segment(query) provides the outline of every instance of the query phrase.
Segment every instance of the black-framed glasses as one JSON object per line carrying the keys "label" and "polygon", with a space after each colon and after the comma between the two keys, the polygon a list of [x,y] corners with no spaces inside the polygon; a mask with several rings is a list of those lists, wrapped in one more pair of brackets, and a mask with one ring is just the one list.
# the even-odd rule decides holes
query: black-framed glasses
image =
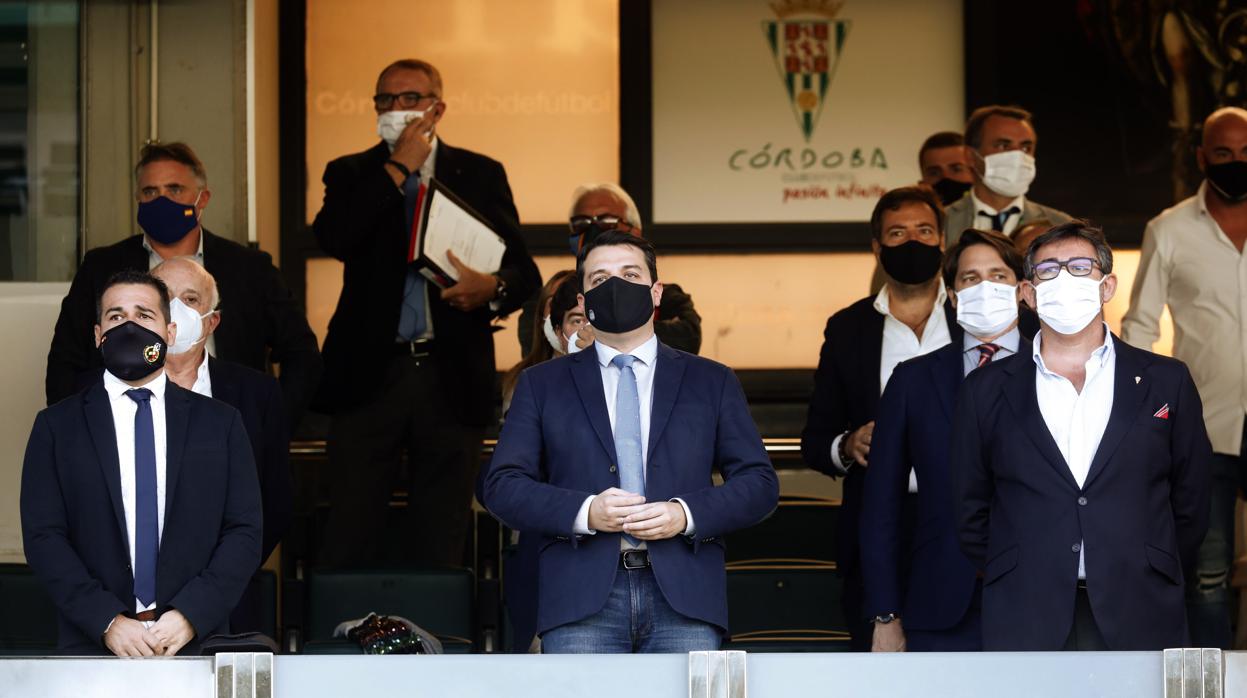
{"label": "black-framed glasses", "polygon": [[378,110],[388,110],[397,102],[401,108],[408,109],[415,108],[422,101],[429,99],[437,100],[437,95],[431,94],[427,95],[416,92],[403,92],[398,94],[390,93],[379,93],[373,96],[374,107]]}
{"label": "black-framed glasses", "polygon": [[620,216],[612,214],[601,214],[597,216],[580,215],[571,217],[569,221],[572,231],[577,235],[581,235],[594,228],[602,231],[623,228],[629,228],[633,227]]}
{"label": "black-framed glasses", "polygon": [[1036,263],[1033,268],[1034,276],[1040,280],[1050,280],[1056,278],[1063,267],[1071,276],[1080,277],[1088,277],[1099,264],[1095,259],[1083,257],[1076,257],[1063,261],[1051,259]]}

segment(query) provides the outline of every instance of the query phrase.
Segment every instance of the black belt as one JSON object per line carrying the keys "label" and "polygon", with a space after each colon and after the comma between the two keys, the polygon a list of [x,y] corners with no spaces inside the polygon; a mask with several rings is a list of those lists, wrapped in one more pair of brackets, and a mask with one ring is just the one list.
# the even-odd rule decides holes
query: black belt
{"label": "black belt", "polygon": [[621,552],[621,566],[625,569],[639,569],[648,568],[651,566],[647,550],[635,549],[637,550],[626,550]]}
{"label": "black belt", "polygon": [[1086,591],[1088,588],[1086,579],[1079,579],[1077,582],[1077,589],[1079,590]]}
{"label": "black belt", "polygon": [[394,343],[394,354],[410,356],[414,358],[420,358],[430,356],[432,352],[434,344],[434,339],[422,339],[410,341],[399,340]]}

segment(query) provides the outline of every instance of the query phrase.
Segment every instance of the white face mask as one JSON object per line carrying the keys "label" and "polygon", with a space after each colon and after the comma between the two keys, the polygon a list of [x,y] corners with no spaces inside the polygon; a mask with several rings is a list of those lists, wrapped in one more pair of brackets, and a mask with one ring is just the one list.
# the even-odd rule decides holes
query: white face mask
{"label": "white face mask", "polygon": [[994,192],[1002,196],[1014,198],[1026,194],[1036,175],[1036,166],[1034,157],[1020,150],[1011,150],[984,156],[984,164],[983,183]]}
{"label": "white face mask", "polygon": [[1015,286],[988,281],[983,281],[975,285],[957,292],[957,322],[968,333],[978,338],[985,339],[997,336],[1018,319],[1018,308]]}
{"label": "white face mask", "polygon": [[1037,307],[1037,312],[1040,318],[1048,327],[1063,335],[1073,335],[1087,327],[1100,312],[1102,305],[1100,286],[1106,277],[1096,280],[1089,277],[1076,277],[1069,274],[1067,270],[1062,269],[1056,278],[1035,285]]}
{"label": "white face mask", "polygon": [[387,143],[391,150],[395,147],[396,142],[403,131],[410,122],[423,118],[425,111],[390,111],[379,114],[377,118],[377,135]]}
{"label": "white face mask", "polygon": [[544,319],[542,326],[544,336],[556,355],[566,354],[560,341],[560,336],[553,326],[551,318],[548,314]]}
{"label": "white face mask", "polygon": [[174,298],[170,303],[170,313],[171,319],[176,326],[176,341],[168,347],[168,355],[177,355],[189,352],[194,345],[206,340],[203,330],[203,320],[211,315],[214,311],[201,315],[178,298]]}
{"label": "white face mask", "polygon": [[582,348],[576,345],[579,339],[579,329],[568,338],[568,347],[567,354],[573,354],[582,351]]}

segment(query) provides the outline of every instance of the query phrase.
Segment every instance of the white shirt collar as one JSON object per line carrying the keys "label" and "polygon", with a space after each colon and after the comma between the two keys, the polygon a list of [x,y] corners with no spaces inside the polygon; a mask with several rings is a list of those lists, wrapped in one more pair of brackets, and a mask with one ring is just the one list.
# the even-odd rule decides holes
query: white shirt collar
{"label": "white shirt collar", "polygon": [[[980,200],[974,193],[973,187],[969,192],[975,207],[976,213],[985,212],[991,215],[996,215],[1000,212]],[[1025,194],[1017,197],[1007,204],[1004,208],[1017,207],[1019,216],[1024,210],[1025,202]]]}
{"label": "white shirt collar", "polygon": [[[886,283],[876,296],[873,306],[880,314],[891,317],[888,287]],[[934,302],[933,309],[933,313],[937,309],[942,309],[947,298],[947,293],[945,285],[942,282],[938,284],[937,296]]]}
{"label": "white shirt collar", "polygon": [[[1115,357],[1115,350],[1112,333],[1105,321],[1103,325],[1105,338],[1103,343],[1093,351],[1087,362],[1089,364],[1094,360],[1098,360],[1100,368],[1104,367],[1108,363],[1109,359]],[[1049,375],[1055,375],[1045,366],[1041,353],[1041,342],[1043,331],[1042,329],[1035,335],[1032,345],[1032,356],[1037,366],[1042,373]]]}
{"label": "white shirt collar", "polygon": [[[204,232],[201,224],[199,227],[199,239],[198,248],[195,255],[198,260],[203,260]],[[146,234],[142,232],[142,246],[149,254],[159,258],[159,254],[153,249]]]}
{"label": "white shirt collar", "polygon": [[[656,359],[658,341],[656,335],[651,335],[649,339],[629,353],[646,366],[653,366]],[[605,367],[609,366],[614,357],[623,353],[613,348],[608,346],[599,339],[594,344],[600,366]]]}
{"label": "white shirt collar", "polygon": [[[104,387],[111,401],[125,396],[126,392],[136,387],[123,381],[107,370],[104,370]],[[149,389],[153,395],[153,399],[163,400],[167,383],[167,376],[162,368],[156,376],[143,385],[137,387]]]}

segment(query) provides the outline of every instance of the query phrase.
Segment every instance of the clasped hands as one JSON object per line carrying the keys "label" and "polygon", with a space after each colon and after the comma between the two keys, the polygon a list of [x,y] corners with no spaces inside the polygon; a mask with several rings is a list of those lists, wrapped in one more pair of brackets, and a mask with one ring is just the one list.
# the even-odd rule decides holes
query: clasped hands
{"label": "clasped hands", "polygon": [[684,510],[680,503],[671,501],[647,502],[644,496],[628,492],[619,488],[612,487],[598,494],[591,503],[588,516],[589,529],[601,532],[623,532],[639,540],[662,540],[682,534],[687,527]]}
{"label": "clasped hands", "polygon": [[104,634],[104,645],[116,656],[127,657],[175,656],[194,636],[195,632],[189,621],[178,610],[170,610],[162,615],[150,628],[145,627],[144,623],[119,614]]}

